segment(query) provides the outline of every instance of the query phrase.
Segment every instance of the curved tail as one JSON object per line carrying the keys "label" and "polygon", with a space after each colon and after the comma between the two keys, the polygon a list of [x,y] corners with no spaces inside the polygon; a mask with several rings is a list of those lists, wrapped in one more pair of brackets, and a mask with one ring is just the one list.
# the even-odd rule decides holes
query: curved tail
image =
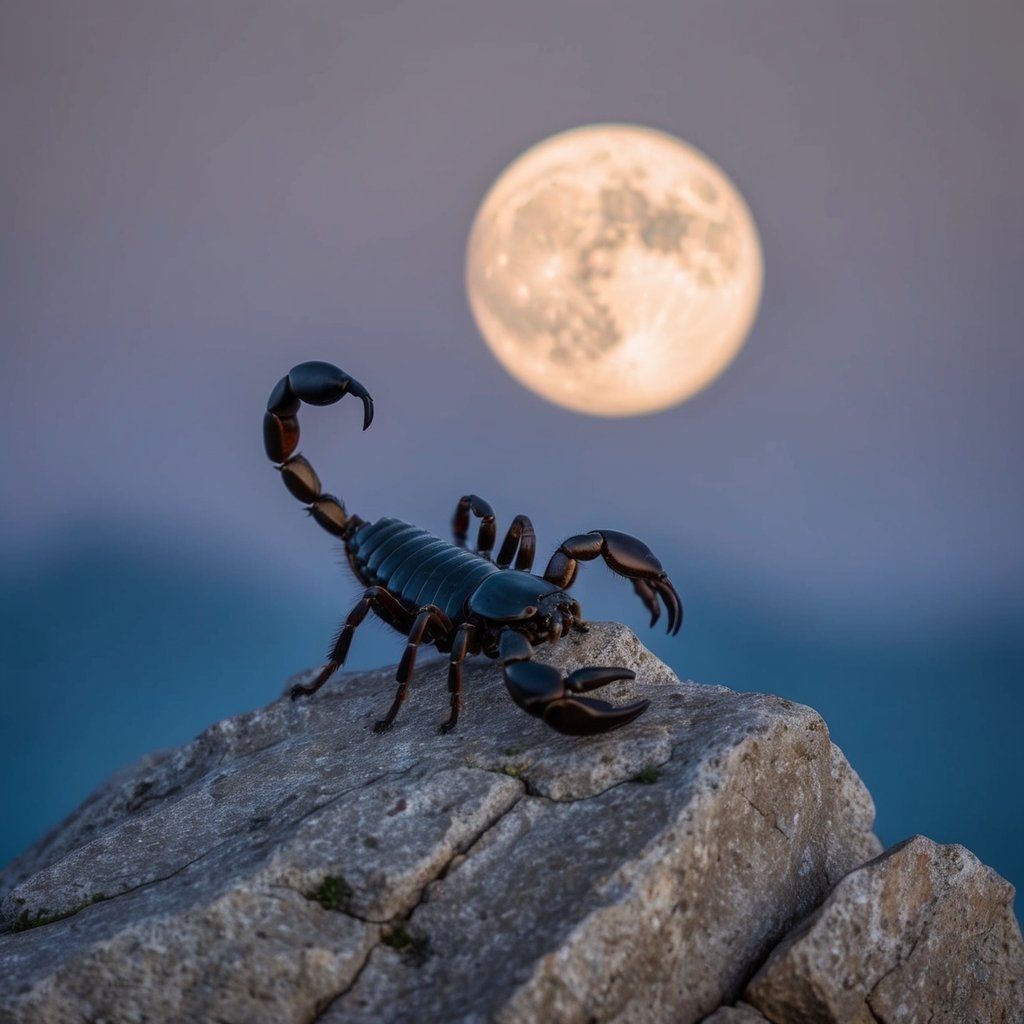
{"label": "curved tail", "polygon": [[373,417],[373,399],[360,383],[332,364],[319,361],[310,361],[296,365],[277,383],[269,397],[263,423],[263,432],[266,454],[277,466],[288,489],[297,499],[307,505],[309,513],[321,527],[336,536],[344,538],[350,521],[342,502],[334,496],[322,493],[319,479],[311,464],[301,455],[294,454],[300,435],[297,415],[301,402],[320,406],[333,404],[347,394],[352,394],[361,399],[364,409],[363,430],[368,429]]}

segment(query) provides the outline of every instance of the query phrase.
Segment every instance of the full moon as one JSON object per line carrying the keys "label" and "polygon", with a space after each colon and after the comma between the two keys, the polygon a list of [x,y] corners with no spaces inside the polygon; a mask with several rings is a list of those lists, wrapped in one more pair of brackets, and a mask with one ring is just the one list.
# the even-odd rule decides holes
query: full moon
{"label": "full moon", "polygon": [[763,264],[757,229],[743,197],[722,170],[700,151],[667,133],[635,125],[602,124],[577,128],[548,138],[522,154],[499,176],[480,205],[469,237],[466,262],[467,293],[475,320],[490,349],[514,378],[552,402],[577,411],[602,416],[627,416],[663,409],[685,400],[715,379],[737,355],[754,321],[762,288]]}

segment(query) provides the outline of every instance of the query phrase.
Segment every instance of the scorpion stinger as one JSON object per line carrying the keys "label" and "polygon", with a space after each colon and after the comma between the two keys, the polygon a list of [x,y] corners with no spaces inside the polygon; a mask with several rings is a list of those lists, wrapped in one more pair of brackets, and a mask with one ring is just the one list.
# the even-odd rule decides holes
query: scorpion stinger
{"label": "scorpion stinger", "polygon": [[309,506],[309,513],[319,525],[332,534],[344,538],[348,521],[343,503],[332,495],[322,493],[319,479],[311,464],[302,455],[294,454],[300,435],[297,413],[301,402],[318,406],[334,404],[347,394],[352,394],[361,399],[364,407],[363,430],[368,429],[373,417],[373,404],[369,393],[359,382],[331,364],[318,361],[308,361],[297,365],[277,383],[269,398],[263,424],[264,445],[267,455],[278,467],[287,488],[298,500]]}
{"label": "scorpion stinger", "polygon": [[[655,622],[660,614],[659,597],[667,607],[669,633],[677,632],[682,619],[682,606],[660,563],[642,542],[618,531],[604,530],[570,537],[553,555],[543,577],[532,574],[537,538],[528,516],[518,514],[508,529],[494,562],[490,559],[499,533],[491,504],[471,493],[460,498],[452,522],[455,544],[395,518],[384,518],[368,523],[347,514],[339,499],[321,492],[320,482],[310,463],[295,451],[300,436],[297,415],[300,404],[328,405],[351,393],[364,403],[364,430],[372,422],[373,403],[365,387],[329,362],[305,362],[295,367],[273,388],[263,421],[266,453],[278,467],[290,492],[307,506],[319,525],[342,540],[350,566],[366,590],[338,630],[324,667],[309,684],[293,686],[292,699],[313,694],[344,664],[355,631],[370,611],[408,638],[396,675],[397,691],[387,714],[373,727],[378,733],[390,729],[409,691],[419,647],[425,643],[449,655],[448,689],[451,710],[440,731],[454,729],[462,707],[463,661],[475,653],[502,660],[505,684],[517,705],[558,731],[573,735],[588,735],[625,725],[648,708],[646,699],[619,706],[581,694],[635,675],[625,667],[585,667],[563,676],[556,669],[531,661],[535,643],[554,643],[572,629],[585,629],[580,606],[568,592],[580,562],[600,557],[617,573],[629,579]],[[472,516],[479,520],[476,551],[466,548]]]}

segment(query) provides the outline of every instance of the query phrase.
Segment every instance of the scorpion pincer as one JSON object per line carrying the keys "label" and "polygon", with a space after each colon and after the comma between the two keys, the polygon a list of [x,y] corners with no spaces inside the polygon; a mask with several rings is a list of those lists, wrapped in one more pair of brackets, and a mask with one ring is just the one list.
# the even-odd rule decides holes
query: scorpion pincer
{"label": "scorpion pincer", "polygon": [[[291,698],[313,694],[344,664],[353,634],[370,610],[408,638],[396,675],[398,689],[389,711],[373,728],[380,733],[390,728],[407,695],[419,646],[425,642],[450,655],[449,671],[450,715],[440,728],[443,733],[455,727],[462,705],[463,661],[471,653],[502,659],[505,685],[516,704],[563,734],[588,735],[619,727],[638,717],[650,704],[646,699],[619,706],[581,695],[615,681],[635,678],[631,670],[620,667],[584,667],[563,676],[556,668],[533,662],[534,644],[553,642],[569,631],[586,629],[579,605],[567,591],[576,579],[579,563],[601,557],[614,572],[630,580],[655,624],[661,613],[659,597],[666,605],[668,633],[677,634],[682,621],[682,603],[657,558],[641,541],[615,530],[595,530],[570,537],[555,550],[542,576],[531,574],[537,544],[533,527],[526,515],[516,515],[494,560],[491,556],[496,540],[496,518],[489,503],[472,494],[459,498],[453,520],[454,544],[392,517],[369,522],[348,513],[338,497],[324,493],[312,465],[296,449],[300,435],[297,415],[300,404],[331,405],[349,393],[362,401],[364,431],[373,419],[373,403],[365,387],[333,364],[312,360],[295,366],[272,390],[264,419],[264,448],[281,473],[285,485],[323,529],[341,539],[351,568],[366,590],[335,635],[325,666],[310,684],[292,687]],[[475,552],[466,548],[471,515],[479,521]]]}

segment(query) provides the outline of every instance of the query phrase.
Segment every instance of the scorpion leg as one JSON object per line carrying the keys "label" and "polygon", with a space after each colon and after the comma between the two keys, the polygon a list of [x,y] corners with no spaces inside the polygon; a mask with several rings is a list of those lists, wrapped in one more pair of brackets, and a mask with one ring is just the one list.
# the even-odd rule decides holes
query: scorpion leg
{"label": "scorpion leg", "polygon": [[470,511],[480,519],[477,541],[477,553],[489,560],[496,538],[496,525],[494,512],[490,504],[478,496],[471,494],[462,497],[457,504],[452,523],[454,538],[459,547],[465,547],[469,529]]}
{"label": "scorpion leg", "polygon": [[495,561],[499,568],[507,568],[515,555],[515,569],[528,572],[532,569],[536,551],[536,535],[531,521],[526,515],[517,515],[511,524]]}
{"label": "scorpion leg", "polygon": [[450,655],[448,686],[451,701],[449,718],[440,727],[440,731],[443,735],[455,728],[462,706],[463,674],[463,663],[471,644],[476,638],[476,628],[471,624],[463,624],[456,631]]}
{"label": "scorpion leg", "polygon": [[525,636],[513,630],[505,630],[501,636],[500,653],[504,667],[504,680],[513,699],[519,706],[557,731],[570,735],[589,735],[607,731],[626,724],[642,714],[649,704],[647,699],[619,706],[600,700],[577,695],[617,681],[636,678],[632,670],[620,667],[588,667],[579,669],[564,677],[553,667],[532,662],[533,648]]}
{"label": "scorpion leg", "polygon": [[428,641],[435,640],[451,633],[452,623],[442,610],[434,605],[426,605],[420,609],[408,634],[408,641],[397,671],[396,676],[399,686],[392,704],[386,716],[374,724],[374,732],[381,733],[390,729],[399,710],[406,699],[414,670],[416,656],[420,643],[424,642],[427,632],[433,627],[437,627]]}
{"label": "scorpion leg", "polygon": [[328,655],[327,663],[318,675],[310,684],[292,686],[289,696],[294,700],[301,696],[311,695],[321,688],[338,669],[344,664],[354,631],[362,622],[372,606],[382,619],[400,630],[410,615],[395,597],[382,587],[374,586],[367,589],[338,631]]}
{"label": "scorpion leg", "polygon": [[615,573],[633,581],[634,588],[652,615],[652,626],[658,617],[658,597],[663,600],[668,611],[668,633],[678,633],[683,617],[682,603],[661,564],[646,545],[632,536],[612,530],[596,530],[589,533],[573,536],[562,543],[549,562],[544,575],[546,580],[564,589],[572,585],[578,572],[578,562],[592,560],[600,556]]}

